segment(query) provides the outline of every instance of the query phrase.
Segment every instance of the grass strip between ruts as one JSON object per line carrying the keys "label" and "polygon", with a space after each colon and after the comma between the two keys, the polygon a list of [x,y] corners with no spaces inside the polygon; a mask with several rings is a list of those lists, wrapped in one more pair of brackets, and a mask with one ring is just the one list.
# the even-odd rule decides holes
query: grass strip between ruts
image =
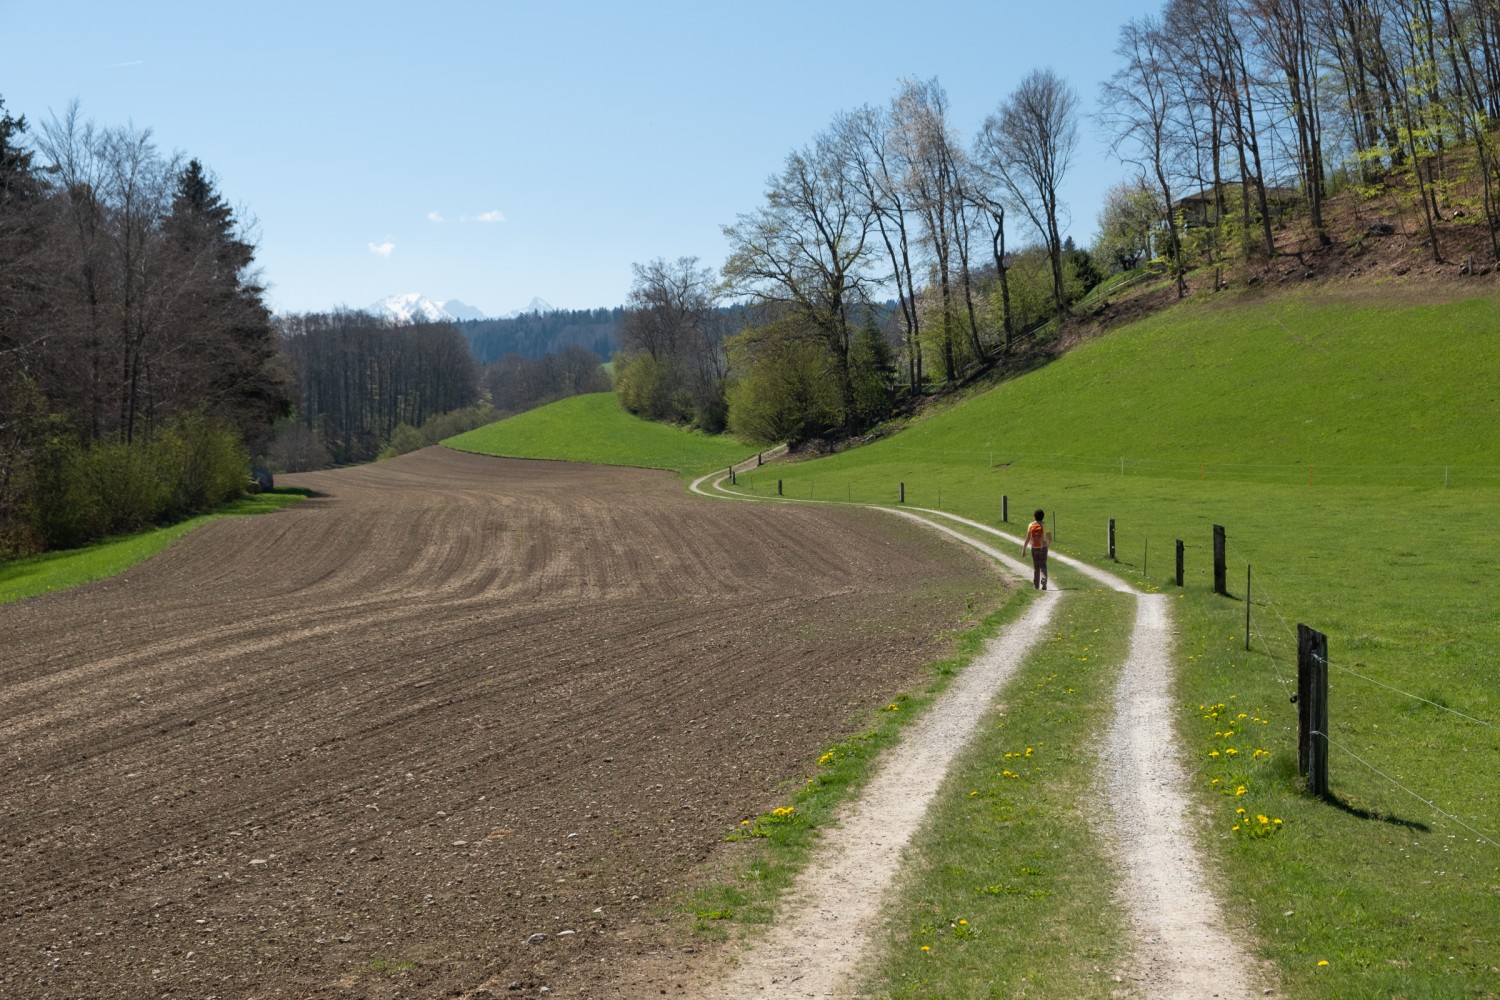
{"label": "grass strip between ruts", "polygon": [[881,958],[872,967],[859,995],[897,998],[1027,997],[1092,998],[1111,995],[1127,949],[1121,911],[1113,899],[1118,876],[1099,840],[1105,806],[1100,800],[1098,742],[1109,725],[1116,682],[1129,646],[1134,600],[1103,588],[1061,593],[1049,640],[1032,652],[952,767],[919,833],[913,839],[888,913]]}

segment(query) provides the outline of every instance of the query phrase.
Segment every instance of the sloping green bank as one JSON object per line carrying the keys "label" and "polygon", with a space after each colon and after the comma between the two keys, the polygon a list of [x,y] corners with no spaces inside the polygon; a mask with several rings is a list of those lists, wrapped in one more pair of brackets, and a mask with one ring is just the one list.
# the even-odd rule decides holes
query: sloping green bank
{"label": "sloping green bank", "polygon": [[681,474],[699,474],[739,462],[755,454],[755,448],[728,435],[713,436],[638,419],[621,409],[613,393],[599,393],[573,397],[445,440],[442,444],[458,450],[504,457],[548,459],[673,470]]}
{"label": "sloping green bank", "polygon": [[[937,507],[998,525],[1004,495],[1017,537],[1034,507],[1048,509],[1059,551],[1106,564],[1150,590],[1175,591],[1175,542],[1183,540],[1186,585],[1178,602],[1178,728],[1195,765],[1205,844],[1237,917],[1246,920],[1288,995],[1306,997],[1491,997],[1500,977],[1500,688],[1500,373],[1495,299],[1410,307],[1296,296],[1275,301],[1194,304],[1108,335],[1049,366],[929,418],[890,439],[834,457],[740,476],[741,489],[785,496],[890,503]],[[1328,634],[1331,660],[1330,766],[1333,801],[1321,802],[1302,793],[1296,759],[1296,628],[1300,621]],[[1214,524],[1227,528],[1229,597],[1212,594],[1211,538]],[[1109,519],[1115,519],[1115,563],[1108,558]]]}

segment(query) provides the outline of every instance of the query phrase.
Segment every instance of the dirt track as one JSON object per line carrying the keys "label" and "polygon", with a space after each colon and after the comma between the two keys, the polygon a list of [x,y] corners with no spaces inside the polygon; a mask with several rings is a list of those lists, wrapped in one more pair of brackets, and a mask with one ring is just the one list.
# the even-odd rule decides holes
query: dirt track
{"label": "dirt track", "polygon": [[978,558],[879,512],[696,502],[662,473],[495,460],[432,449],[379,465],[296,479],[326,494],[273,515],[218,522],[120,579],[0,609],[0,893],[0,997],[432,997],[454,994],[632,996],[634,955],[651,947],[650,915],[741,818],[764,809],[819,748],[914,680],[970,597],[992,605],[997,580]]}

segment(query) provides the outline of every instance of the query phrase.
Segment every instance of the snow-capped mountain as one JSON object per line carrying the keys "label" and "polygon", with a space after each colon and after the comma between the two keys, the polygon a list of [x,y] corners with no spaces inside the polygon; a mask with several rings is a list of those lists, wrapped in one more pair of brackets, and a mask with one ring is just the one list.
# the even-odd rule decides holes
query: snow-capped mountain
{"label": "snow-capped mountain", "polygon": [[534,313],[541,314],[558,311],[553,305],[538,297],[534,297],[524,309],[515,310],[505,314],[502,318],[513,319],[523,315]]}
{"label": "snow-capped mountain", "polygon": [[457,299],[449,299],[439,303],[440,307],[456,320],[462,321],[483,319],[487,318],[480,309],[468,305]]}
{"label": "snow-capped mountain", "polygon": [[456,299],[438,301],[430,299],[420,293],[414,292],[401,295],[390,296],[370,306],[368,311],[376,315],[388,317],[398,322],[407,323],[424,321],[431,322],[448,322],[485,318],[481,311]]}

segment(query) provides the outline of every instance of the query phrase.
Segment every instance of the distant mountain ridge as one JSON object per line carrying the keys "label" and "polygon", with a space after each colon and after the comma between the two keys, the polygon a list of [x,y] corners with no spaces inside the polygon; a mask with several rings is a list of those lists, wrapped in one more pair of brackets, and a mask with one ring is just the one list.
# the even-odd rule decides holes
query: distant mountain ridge
{"label": "distant mountain ridge", "polygon": [[[388,318],[400,323],[424,322],[456,322],[488,319],[482,311],[457,299],[433,300],[418,292],[389,296],[369,306],[367,311],[374,315]],[[544,314],[557,311],[555,307],[539,297],[534,297],[524,309],[510,312],[499,318],[509,319],[531,314]]]}

